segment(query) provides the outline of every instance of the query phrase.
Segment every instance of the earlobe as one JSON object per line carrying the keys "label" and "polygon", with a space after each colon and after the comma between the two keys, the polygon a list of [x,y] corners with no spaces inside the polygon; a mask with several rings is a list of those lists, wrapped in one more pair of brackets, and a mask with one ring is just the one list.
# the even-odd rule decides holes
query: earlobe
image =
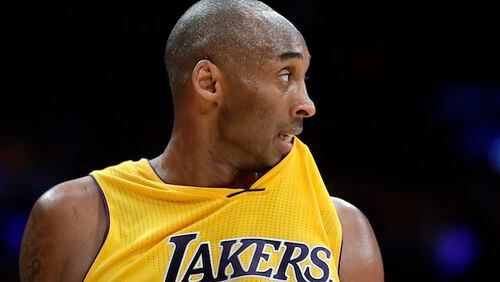
{"label": "earlobe", "polygon": [[205,59],[206,60],[200,60],[193,69],[192,78],[193,87],[196,93],[199,94],[206,99],[213,100],[217,95],[217,66]]}

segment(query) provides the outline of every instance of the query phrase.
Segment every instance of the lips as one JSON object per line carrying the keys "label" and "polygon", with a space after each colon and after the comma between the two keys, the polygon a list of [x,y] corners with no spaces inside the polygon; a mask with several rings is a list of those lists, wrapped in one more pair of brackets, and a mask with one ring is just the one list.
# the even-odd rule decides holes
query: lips
{"label": "lips", "polygon": [[287,154],[291,151],[294,137],[298,135],[302,132],[302,126],[297,126],[299,127],[295,127],[287,129],[281,130],[278,134],[278,138],[274,139],[277,140],[277,145],[282,156],[286,155]]}
{"label": "lips", "polygon": [[298,135],[302,132],[302,126],[298,126],[292,128],[283,130],[279,132],[278,136],[280,140],[289,143],[291,143],[294,137]]}
{"label": "lips", "polygon": [[296,136],[292,134],[279,134],[279,138],[283,141],[289,143],[291,143],[293,139]]}

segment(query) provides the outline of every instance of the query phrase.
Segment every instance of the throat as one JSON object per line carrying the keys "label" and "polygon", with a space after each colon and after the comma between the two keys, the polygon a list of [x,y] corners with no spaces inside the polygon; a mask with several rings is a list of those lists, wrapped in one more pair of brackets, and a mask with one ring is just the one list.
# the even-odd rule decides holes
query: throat
{"label": "throat", "polygon": [[[250,168],[246,168],[237,160],[228,156],[227,148],[217,145],[215,141],[210,142],[211,138],[204,136],[197,136],[193,133],[192,139],[186,138],[182,138],[184,135],[173,136],[163,154],[151,162],[157,172],[168,184],[203,187],[250,188],[261,176],[260,172]],[[193,140],[205,140],[201,143],[193,142]]]}
{"label": "throat", "polygon": [[233,170],[214,161],[209,165],[202,165],[205,163],[200,160],[196,162],[191,160],[186,162],[179,159],[173,159],[171,154],[169,158],[165,153],[150,161],[150,165],[159,177],[164,182],[168,184],[187,186],[202,187],[238,188],[248,189],[259,179],[262,174],[254,171],[246,170]]}
{"label": "throat", "polygon": [[248,189],[259,179],[261,175],[260,174],[256,172],[246,171],[242,171],[241,173],[237,174],[233,182],[229,187],[234,188],[243,188]]}

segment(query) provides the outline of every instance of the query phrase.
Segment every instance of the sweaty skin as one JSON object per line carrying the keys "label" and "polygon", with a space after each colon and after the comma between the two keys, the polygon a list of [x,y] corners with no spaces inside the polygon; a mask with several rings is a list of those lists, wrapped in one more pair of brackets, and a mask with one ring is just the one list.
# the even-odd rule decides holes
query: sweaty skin
{"label": "sweaty skin", "polygon": [[[205,0],[194,5],[180,20],[172,32],[167,44],[166,57],[174,104],[174,125],[171,138],[164,152],[150,162],[162,179],[171,184],[214,187],[250,187],[259,177],[282,159],[291,149],[291,139],[302,132],[303,119],[314,116],[316,109],[306,90],[305,79],[311,56],[302,35],[290,22],[263,3],[256,1],[231,1]],[[88,176],[56,185],[40,197],[33,207],[23,238],[20,257],[20,281],[82,281],[103,244],[108,222],[104,201],[94,180]],[[341,199],[334,198],[333,202],[337,210],[343,229],[343,242],[339,273],[342,281],[383,281],[383,267],[379,248],[370,223],[358,209]],[[239,23],[237,32],[231,33],[233,21]],[[210,27],[219,25],[218,28],[206,28],[208,22]]]}

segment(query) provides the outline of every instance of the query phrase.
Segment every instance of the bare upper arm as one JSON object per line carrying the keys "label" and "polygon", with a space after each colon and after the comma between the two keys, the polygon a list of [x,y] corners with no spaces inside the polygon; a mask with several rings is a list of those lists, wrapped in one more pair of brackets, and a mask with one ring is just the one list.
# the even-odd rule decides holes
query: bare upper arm
{"label": "bare upper arm", "polygon": [[82,281],[102,243],[107,224],[105,207],[97,185],[91,177],[85,177],[62,183],[50,189],[37,200],[31,212],[23,237],[20,256],[19,267],[21,281]]}
{"label": "bare upper arm", "polygon": [[335,206],[342,226],[343,236],[343,242],[340,260],[340,267],[339,274],[341,281],[345,282],[356,281],[354,282],[373,281],[384,281],[384,275],[382,259],[379,247],[373,230],[368,220],[361,211],[351,204],[339,198],[332,198],[333,202]]}

